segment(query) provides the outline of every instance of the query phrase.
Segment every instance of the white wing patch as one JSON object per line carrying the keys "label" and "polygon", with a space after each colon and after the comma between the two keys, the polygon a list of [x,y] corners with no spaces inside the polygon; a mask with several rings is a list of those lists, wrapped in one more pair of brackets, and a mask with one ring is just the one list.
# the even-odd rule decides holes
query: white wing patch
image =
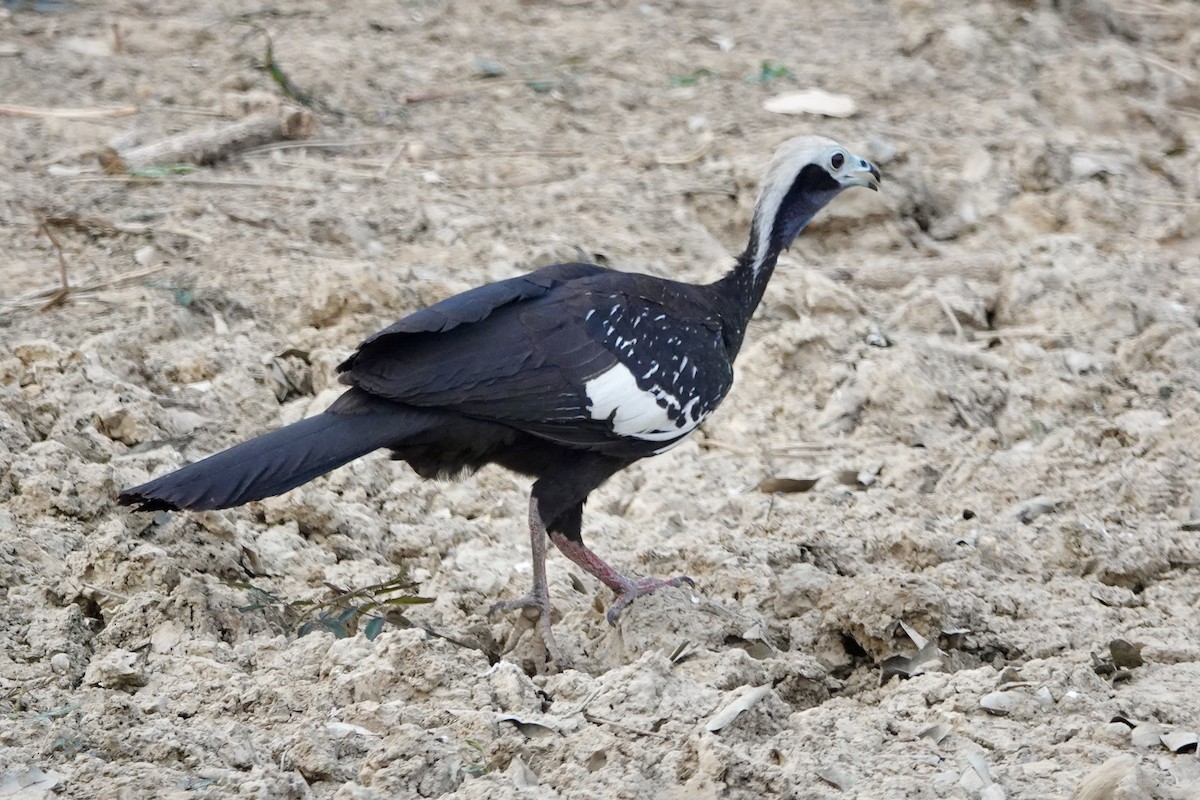
{"label": "white wing patch", "polygon": [[657,384],[648,390],[640,388],[632,372],[620,362],[585,383],[591,418],[598,420],[611,420],[613,432],[617,435],[651,441],[665,441],[682,437],[694,430],[706,417],[708,413],[697,413],[698,398],[692,398],[685,405]]}

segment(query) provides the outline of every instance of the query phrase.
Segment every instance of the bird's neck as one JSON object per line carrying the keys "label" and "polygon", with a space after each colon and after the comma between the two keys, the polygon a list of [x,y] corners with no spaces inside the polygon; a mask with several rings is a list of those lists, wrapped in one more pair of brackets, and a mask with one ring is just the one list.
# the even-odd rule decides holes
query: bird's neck
{"label": "bird's neck", "polygon": [[776,265],[781,248],[767,237],[760,239],[756,231],[752,231],[749,244],[744,252],[738,256],[734,267],[712,286],[729,306],[724,322],[728,329],[727,342],[735,354],[740,348],[748,324],[762,298]]}

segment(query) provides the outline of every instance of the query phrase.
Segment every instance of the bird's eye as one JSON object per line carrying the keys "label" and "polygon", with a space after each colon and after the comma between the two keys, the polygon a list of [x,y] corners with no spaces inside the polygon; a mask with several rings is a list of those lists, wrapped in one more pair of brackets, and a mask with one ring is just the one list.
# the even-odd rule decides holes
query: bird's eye
{"label": "bird's eye", "polygon": [[845,162],[845,155],[839,152],[833,155],[831,159],[831,166],[836,170],[841,169]]}

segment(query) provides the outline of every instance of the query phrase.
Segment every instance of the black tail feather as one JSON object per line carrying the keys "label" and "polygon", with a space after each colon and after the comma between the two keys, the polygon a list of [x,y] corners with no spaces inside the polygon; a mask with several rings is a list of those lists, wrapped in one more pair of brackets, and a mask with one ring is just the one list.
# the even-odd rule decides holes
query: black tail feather
{"label": "black tail feather", "polygon": [[359,413],[337,413],[333,410],[300,421],[245,442],[144,484],[121,492],[117,500],[122,504],[137,506],[139,510],[207,510],[231,507],[283,493],[379,448],[395,444],[425,429],[429,423],[418,410],[388,403],[384,409],[358,409]]}

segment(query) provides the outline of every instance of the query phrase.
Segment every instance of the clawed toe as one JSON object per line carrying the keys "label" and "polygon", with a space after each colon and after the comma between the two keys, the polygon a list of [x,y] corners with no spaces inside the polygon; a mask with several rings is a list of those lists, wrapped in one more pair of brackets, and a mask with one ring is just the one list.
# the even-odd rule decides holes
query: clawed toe
{"label": "clawed toe", "polygon": [[571,664],[558,647],[552,632],[552,613],[548,598],[540,598],[531,594],[511,600],[496,602],[489,610],[489,616],[519,610],[512,632],[501,651],[505,655],[513,650],[527,631],[532,630],[536,640],[540,641],[545,657],[560,671],[567,669]]}
{"label": "clawed toe", "polygon": [[623,611],[637,598],[667,586],[678,587],[685,584],[691,587],[695,586],[694,580],[688,576],[678,576],[670,579],[647,577],[636,579],[627,579],[616,594],[616,598],[606,614],[606,619],[610,625],[616,625]]}
{"label": "clawed toe", "polygon": [[533,609],[540,615],[542,608],[542,604],[539,599],[531,595],[525,595],[525,596],[511,600],[500,601],[496,602],[489,608],[488,615],[493,616],[518,610]]}

